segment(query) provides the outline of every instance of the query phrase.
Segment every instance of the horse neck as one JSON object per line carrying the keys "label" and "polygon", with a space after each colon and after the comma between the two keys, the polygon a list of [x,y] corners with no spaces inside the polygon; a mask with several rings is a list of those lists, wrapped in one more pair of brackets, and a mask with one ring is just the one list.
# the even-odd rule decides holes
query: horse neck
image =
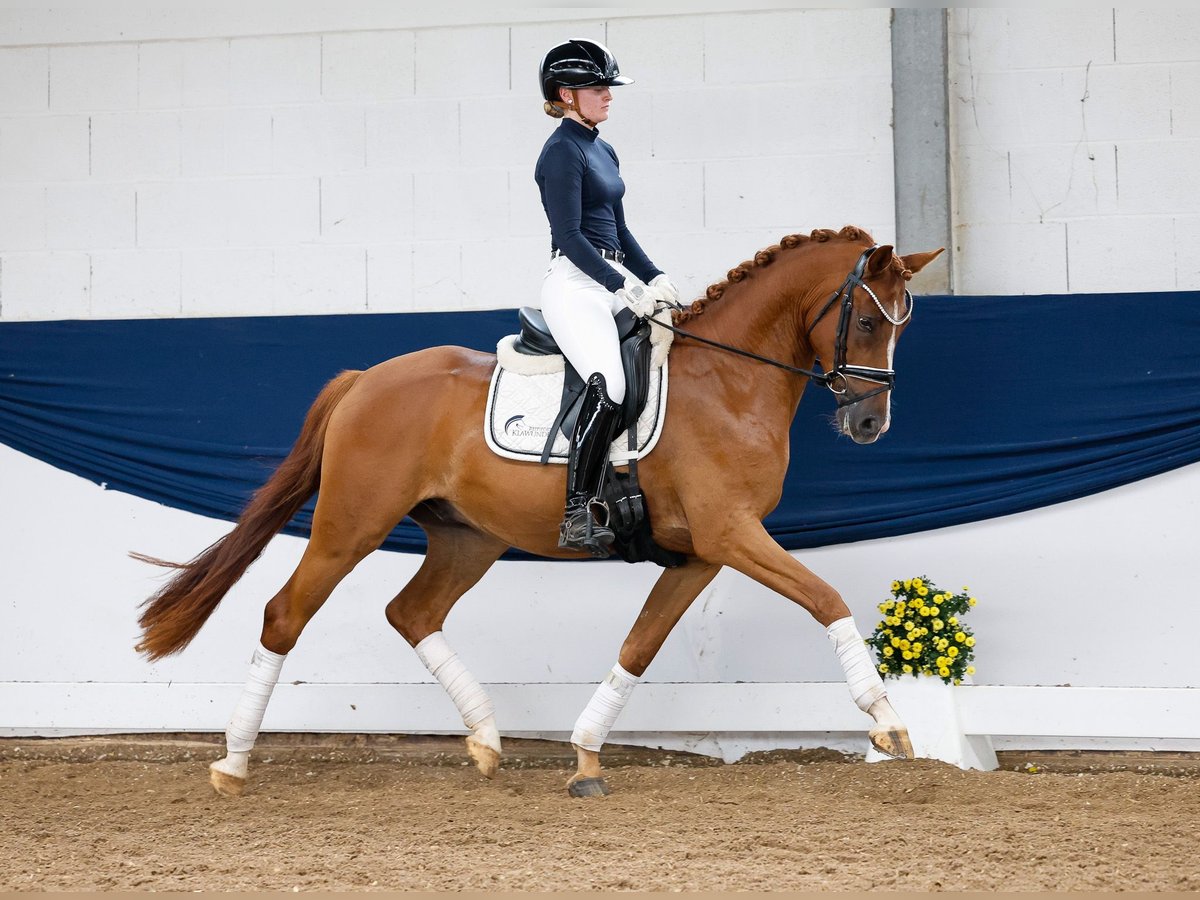
{"label": "horse neck", "polygon": [[[781,258],[771,265],[757,270],[741,282],[729,284],[721,298],[711,303],[702,315],[682,326],[697,335],[795,367],[811,369],[815,361],[813,350],[801,330],[801,307],[816,302],[819,286],[795,275],[796,260],[789,259],[786,266]],[[758,404],[793,416],[808,379],[779,368],[711,348],[705,348],[706,363],[725,375],[726,382],[746,385]]]}

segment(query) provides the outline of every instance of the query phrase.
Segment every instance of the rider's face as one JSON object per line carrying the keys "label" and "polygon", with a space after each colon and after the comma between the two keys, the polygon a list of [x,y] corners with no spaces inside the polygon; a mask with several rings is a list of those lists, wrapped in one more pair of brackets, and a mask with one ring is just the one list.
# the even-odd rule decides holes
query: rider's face
{"label": "rider's face", "polygon": [[[611,90],[605,86],[599,87],[588,87],[576,89],[574,93],[578,100],[578,112],[581,118],[589,120],[598,124],[605,121],[608,117],[608,112],[612,97]],[[567,101],[571,99],[568,94]]]}

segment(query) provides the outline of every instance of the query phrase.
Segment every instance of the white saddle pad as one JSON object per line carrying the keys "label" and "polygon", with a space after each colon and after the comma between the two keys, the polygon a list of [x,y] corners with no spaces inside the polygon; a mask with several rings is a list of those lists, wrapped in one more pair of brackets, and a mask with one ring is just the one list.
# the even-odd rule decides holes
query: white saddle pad
{"label": "white saddle pad", "polygon": [[[563,356],[531,356],[519,353],[512,348],[517,335],[510,335],[500,341],[497,349],[498,363],[490,384],[484,427],[485,438],[489,447],[501,457],[525,461],[540,461],[547,438],[559,411],[563,386],[565,366]],[[637,423],[637,450],[631,454],[628,445],[628,432],[623,432],[613,441],[609,457],[616,465],[644,457],[655,447],[662,430],[666,410],[668,371],[665,351],[655,354],[649,378],[648,401]],[[559,428],[548,462],[566,464],[569,441]]]}

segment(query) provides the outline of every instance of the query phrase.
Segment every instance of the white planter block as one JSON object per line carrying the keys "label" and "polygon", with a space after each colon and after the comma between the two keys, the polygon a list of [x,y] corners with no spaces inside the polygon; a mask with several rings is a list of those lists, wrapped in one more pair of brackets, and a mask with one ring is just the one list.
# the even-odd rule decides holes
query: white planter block
{"label": "white planter block", "polygon": [[[999,767],[990,736],[964,734],[959,712],[958,695],[962,689],[944,683],[939,678],[903,676],[885,681],[889,699],[909,730],[915,753],[918,758],[935,759],[966,769],[990,771]],[[890,758],[871,747],[866,756],[867,762],[880,762]]]}

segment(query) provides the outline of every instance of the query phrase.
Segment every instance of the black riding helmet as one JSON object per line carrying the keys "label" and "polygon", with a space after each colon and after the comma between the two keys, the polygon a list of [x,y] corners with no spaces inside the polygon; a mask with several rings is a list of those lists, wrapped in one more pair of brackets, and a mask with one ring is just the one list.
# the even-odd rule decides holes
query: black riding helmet
{"label": "black riding helmet", "polygon": [[590,40],[573,39],[553,47],[543,58],[539,71],[544,99],[548,102],[559,102],[558,89],[623,85],[632,83],[633,79],[620,75],[616,59],[604,45]]}

